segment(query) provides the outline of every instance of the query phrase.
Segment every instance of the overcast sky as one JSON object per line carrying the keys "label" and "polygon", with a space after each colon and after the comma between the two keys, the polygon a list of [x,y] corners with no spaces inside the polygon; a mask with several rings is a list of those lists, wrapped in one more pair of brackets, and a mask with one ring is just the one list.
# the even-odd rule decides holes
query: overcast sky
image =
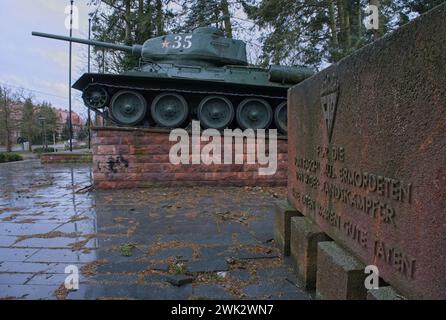
{"label": "overcast sky", "polygon": [[[54,107],[68,109],[68,67],[69,63],[68,54],[69,43],[60,41],[30,36],[32,31],[38,31],[69,36],[69,31],[65,27],[65,7],[70,4],[68,0],[2,0],[2,5],[0,13],[0,83],[15,89],[21,87],[32,91],[36,101],[50,101]],[[75,44],[73,48],[73,83],[86,69],[87,46]],[[86,6],[87,0],[74,0],[79,10],[79,30],[74,30],[74,37],[88,37],[88,10],[94,9]],[[80,98],[80,94],[73,90],[73,110],[83,115],[87,113]]]}

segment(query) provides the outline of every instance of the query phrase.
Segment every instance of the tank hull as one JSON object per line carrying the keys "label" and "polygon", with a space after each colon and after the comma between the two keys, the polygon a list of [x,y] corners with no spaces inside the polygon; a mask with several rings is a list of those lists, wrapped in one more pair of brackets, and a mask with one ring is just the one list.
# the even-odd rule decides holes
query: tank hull
{"label": "tank hull", "polygon": [[[260,101],[269,105],[271,113],[264,112],[263,117],[271,118],[262,123],[261,128],[277,128],[281,133],[286,134],[286,127],[278,125],[274,120],[274,113],[277,107],[286,104],[288,86],[267,81],[267,71],[260,72],[258,69],[244,77],[239,74],[232,74],[232,78],[227,76],[219,79],[218,74],[214,74],[212,79],[195,75],[194,79],[177,73],[173,76],[166,74],[135,71],[119,74],[103,74],[87,73],[77,80],[72,87],[83,92],[91,86],[100,86],[106,89],[109,97],[108,102],[103,108],[90,108],[116,125],[143,127],[187,127],[191,120],[206,120],[200,107],[203,101],[212,97],[217,97],[224,100],[233,110],[233,114],[237,115],[238,107],[247,100],[254,104]],[[117,116],[113,117],[111,105],[114,96],[123,91],[131,91],[143,96],[149,110],[143,118],[139,118],[131,123],[122,123]],[[158,121],[156,111],[153,111],[153,104],[159,96],[167,94],[178,95],[186,101],[188,108],[186,119],[179,124],[174,125],[162,124]],[[212,124],[212,121],[203,127],[217,128],[218,129],[242,127],[235,115],[233,119],[229,119],[222,125]],[[250,127],[249,121],[243,129]],[[152,114],[150,111],[152,105]]]}

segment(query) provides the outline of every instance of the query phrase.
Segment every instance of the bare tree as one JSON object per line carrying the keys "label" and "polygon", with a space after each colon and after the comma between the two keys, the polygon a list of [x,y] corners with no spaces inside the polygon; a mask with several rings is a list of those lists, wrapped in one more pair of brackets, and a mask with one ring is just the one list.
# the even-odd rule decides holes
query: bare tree
{"label": "bare tree", "polygon": [[0,141],[2,145],[6,145],[6,151],[11,153],[12,149],[12,137],[13,123],[11,105],[11,90],[3,86],[0,86]]}

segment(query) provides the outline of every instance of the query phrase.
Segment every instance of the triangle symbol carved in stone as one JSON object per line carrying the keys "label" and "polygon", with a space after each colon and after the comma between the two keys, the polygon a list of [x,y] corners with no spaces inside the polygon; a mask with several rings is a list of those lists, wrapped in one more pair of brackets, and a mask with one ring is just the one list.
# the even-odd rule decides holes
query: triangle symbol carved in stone
{"label": "triangle symbol carved in stone", "polygon": [[331,139],[335,117],[337,105],[337,100],[338,96],[337,92],[332,92],[334,93],[331,93],[321,97],[321,101],[324,117],[325,126],[327,131],[327,134],[330,141]]}

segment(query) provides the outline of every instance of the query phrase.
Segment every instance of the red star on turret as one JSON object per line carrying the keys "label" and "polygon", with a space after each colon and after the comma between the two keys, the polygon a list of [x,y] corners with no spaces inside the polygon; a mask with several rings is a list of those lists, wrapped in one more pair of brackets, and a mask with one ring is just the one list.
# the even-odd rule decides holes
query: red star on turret
{"label": "red star on turret", "polygon": [[162,43],[162,48],[168,48],[170,43],[169,40],[168,42],[166,38]]}

